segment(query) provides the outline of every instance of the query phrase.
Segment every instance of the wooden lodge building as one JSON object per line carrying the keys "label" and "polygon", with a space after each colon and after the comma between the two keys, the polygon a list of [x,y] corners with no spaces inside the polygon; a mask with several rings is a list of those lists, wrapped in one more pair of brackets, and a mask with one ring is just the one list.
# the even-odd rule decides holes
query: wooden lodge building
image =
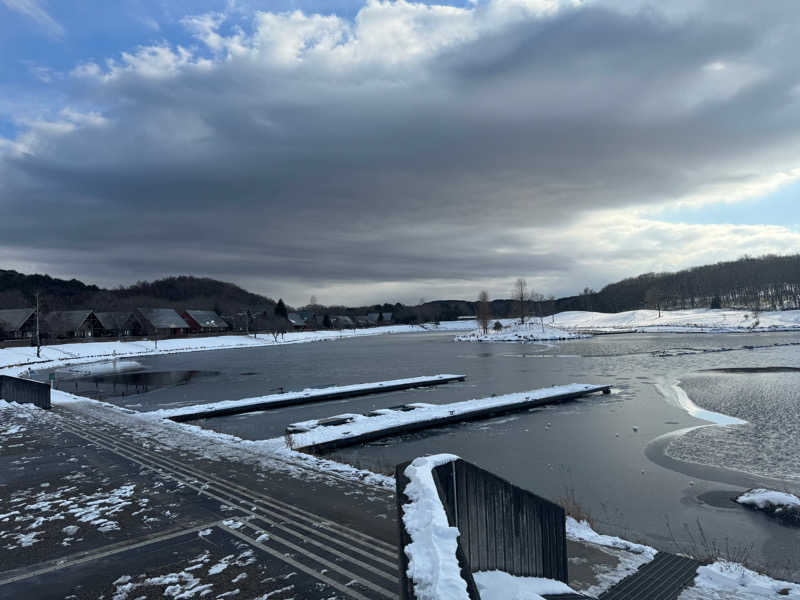
{"label": "wooden lodge building", "polygon": [[19,339],[34,338],[36,334],[36,318],[35,309],[31,308],[27,309],[12,309],[0,310],[0,339]]}
{"label": "wooden lodge building", "polygon": [[227,321],[218,315],[215,311],[209,310],[199,310],[189,309],[181,312],[180,315],[188,325],[191,333],[221,333],[232,329]]}
{"label": "wooden lodge building", "polygon": [[137,308],[134,314],[142,328],[144,335],[172,336],[178,336],[187,334],[190,330],[190,326],[174,309],[168,308]]}

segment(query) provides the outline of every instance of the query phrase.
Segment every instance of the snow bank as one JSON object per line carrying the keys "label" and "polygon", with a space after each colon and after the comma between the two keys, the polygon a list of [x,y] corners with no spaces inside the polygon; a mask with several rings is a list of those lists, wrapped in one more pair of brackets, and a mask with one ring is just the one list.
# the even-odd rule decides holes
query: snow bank
{"label": "snow bank", "polygon": [[569,539],[586,542],[606,547],[615,548],[642,555],[652,560],[657,552],[654,548],[632,542],[617,537],[597,533],[586,521],[578,521],[571,516],[567,516],[566,521],[566,532]]}
{"label": "snow bank", "polygon": [[542,578],[516,576],[500,571],[485,571],[472,574],[479,591],[482,600],[545,600],[543,596],[551,594],[575,594],[576,592],[566,584],[560,581]]}
{"label": "snow bank", "polygon": [[589,393],[601,390],[602,386],[573,383],[534,390],[440,405],[421,403],[416,403],[405,405],[413,410],[401,410],[385,409],[374,411],[369,415],[347,413],[329,418],[346,421],[342,424],[325,426],[324,421],[317,419],[291,424],[290,429],[298,433],[292,433],[291,437],[292,447],[303,448],[333,441],[357,437],[415,423],[430,421],[456,416],[465,416],[492,408],[512,408],[516,405],[535,405],[537,401],[546,402],[547,398],[569,394]]}
{"label": "snow bank", "polygon": [[235,408],[239,409],[251,406],[263,407],[268,404],[283,403],[294,400],[303,400],[312,401],[317,397],[324,397],[335,394],[373,390],[378,393],[384,388],[413,384],[421,386],[439,381],[463,377],[463,375],[447,374],[432,375],[386,381],[320,388],[309,388],[299,391],[235,400],[228,400],[154,411],[151,414],[164,418],[174,418],[204,412]]}
{"label": "snow bank", "polygon": [[122,342],[114,341],[81,343],[41,346],[41,357],[36,357],[36,348],[31,346],[6,348],[0,349],[0,374],[18,375],[33,369],[41,369],[60,366],[97,362],[109,358],[127,358],[141,356],[213,350],[271,346],[287,344],[327,341],[374,335],[442,331],[470,330],[475,328],[475,321],[454,321],[436,324],[410,325],[395,325],[362,329],[335,331],[311,331],[289,332],[276,341],[270,334],[258,334],[258,338],[242,335],[234,335],[199,338],[177,338],[154,341],[149,340]]}
{"label": "snow bank", "polygon": [[580,330],[590,332],[610,332],[622,330],[660,332],[731,332],[754,331],[783,331],[800,330],[800,310],[759,312],[741,310],[709,309],[693,309],[689,310],[662,311],[660,316],[657,310],[639,310],[616,313],[603,313],[583,311],[569,311],[556,314],[552,324],[556,328],[570,330]]}
{"label": "snow bank", "polygon": [[739,496],[736,500],[738,503],[754,509],[763,511],[769,515],[787,524],[794,525],[800,525],[800,498],[790,493],[760,488],[749,490],[749,491]]}
{"label": "snow bank", "polygon": [[683,600],[707,600],[711,599],[752,600],[763,600],[769,598],[800,598],[800,584],[777,580],[750,570],[739,564],[722,560],[698,569],[698,574],[694,582],[694,586],[685,590],[679,598]]}
{"label": "snow bank", "polygon": [[411,539],[404,550],[409,560],[407,574],[413,586],[418,600],[468,600],[467,584],[461,577],[457,554],[459,530],[449,525],[445,510],[440,501],[431,470],[440,465],[457,460],[457,456],[444,454],[418,458],[411,462],[404,472],[410,481],[404,490],[411,502],[403,505],[403,523]]}
{"label": "snow bank", "polygon": [[534,321],[522,324],[512,320],[504,320],[502,330],[495,330],[491,325],[488,334],[483,334],[481,330],[477,329],[466,335],[457,336],[455,341],[490,342],[522,342],[545,341],[573,339],[590,336],[569,332]]}
{"label": "snow bank", "polygon": [[760,509],[772,508],[779,510],[789,508],[800,509],[800,498],[790,493],[758,488],[749,491],[739,496],[736,501],[741,504],[754,506]]}

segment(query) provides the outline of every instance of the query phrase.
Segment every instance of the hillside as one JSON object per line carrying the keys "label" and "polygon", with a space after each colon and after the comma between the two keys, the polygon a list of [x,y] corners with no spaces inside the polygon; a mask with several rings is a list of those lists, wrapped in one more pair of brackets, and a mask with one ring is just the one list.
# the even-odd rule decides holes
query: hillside
{"label": "hillside", "polygon": [[246,309],[263,310],[275,306],[274,300],[245,290],[233,284],[210,279],[187,276],[170,277],[152,282],[140,282],[128,287],[122,287],[111,290],[85,284],[75,279],[67,280],[53,278],[46,275],[27,275],[8,270],[0,270],[0,309],[34,306],[36,291],[40,292],[40,300],[43,310],[65,310],[81,308],[90,308],[97,311],[112,310],[130,310],[139,306],[153,306],[183,308],[210,309],[222,313],[228,313]]}
{"label": "hillside", "polygon": [[[529,301],[526,312],[531,316],[571,311],[589,311],[611,313],[647,308],[657,310],[708,308],[725,308],[753,310],[780,310],[800,308],[800,254],[787,256],[768,255],[758,258],[745,257],[738,260],[697,267],[673,273],[648,273],[609,284],[598,292],[586,290],[583,294],[556,299]],[[44,310],[91,308],[95,310],[127,310],[140,306],[190,307],[228,313],[246,309],[263,310],[275,306],[274,300],[245,290],[233,284],[210,279],[187,276],[170,277],[111,290],[85,284],[75,279],[67,280],[52,278],[46,275],[27,275],[8,270],[0,270],[0,309],[32,306],[38,289]],[[455,319],[475,314],[476,302],[467,300],[434,300],[415,306],[388,303],[356,307],[314,305],[313,310],[318,313],[360,315],[375,311],[392,312],[394,322],[407,323]],[[518,317],[519,303],[509,299],[491,300],[491,313],[494,318]]]}

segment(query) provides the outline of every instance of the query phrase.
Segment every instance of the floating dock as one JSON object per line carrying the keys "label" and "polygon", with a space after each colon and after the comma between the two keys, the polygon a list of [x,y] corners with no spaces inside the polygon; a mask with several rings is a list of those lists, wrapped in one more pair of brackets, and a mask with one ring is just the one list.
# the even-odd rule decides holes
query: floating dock
{"label": "floating dock", "polygon": [[454,423],[485,418],[535,407],[563,402],[596,393],[610,394],[611,385],[570,384],[517,393],[439,405],[418,403],[373,411],[367,414],[344,414],[326,419],[301,422],[290,425],[285,432],[294,450],[317,454],[352,445],[392,436]]}
{"label": "floating dock", "polygon": [[438,375],[418,377],[360,384],[313,389],[250,398],[209,403],[155,411],[159,416],[178,422],[184,422],[212,417],[237,414],[324,401],[342,399],[409,389],[435,386],[465,380],[465,375],[453,374],[438,374]]}

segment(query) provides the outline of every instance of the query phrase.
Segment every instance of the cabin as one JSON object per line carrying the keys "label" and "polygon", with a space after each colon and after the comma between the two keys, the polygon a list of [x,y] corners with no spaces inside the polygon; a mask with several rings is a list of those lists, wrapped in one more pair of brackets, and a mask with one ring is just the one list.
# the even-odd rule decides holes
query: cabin
{"label": "cabin", "polygon": [[334,329],[351,329],[355,328],[355,322],[349,316],[345,315],[338,315],[336,316],[331,316],[331,324]]}
{"label": "cabin", "polygon": [[137,308],[134,314],[146,335],[169,336],[176,336],[188,334],[190,328],[186,321],[173,309],[169,308]]}
{"label": "cabin", "polygon": [[392,312],[372,312],[367,315],[371,325],[380,325],[389,324],[392,322],[393,314]]}
{"label": "cabin", "polygon": [[110,337],[137,336],[143,335],[143,330],[140,324],[131,312],[119,311],[109,311],[107,312],[96,312],[95,315],[99,321],[102,327],[102,335]]}
{"label": "cabin", "polygon": [[29,309],[10,309],[0,310],[0,339],[19,339],[34,338],[36,334],[36,318],[35,309]]}
{"label": "cabin", "polygon": [[188,309],[181,312],[180,314],[189,327],[189,331],[193,333],[220,333],[231,329],[230,324],[213,310],[202,310]]}
{"label": "cabin", "polygon": [[290,325],[292,329],[297,330],[303,330],[307,328],[307,320],[300,314],[296,312],[289,312],[287,316]]}
{"label": "cabin", "polygon": [[352,317],[357,327],[362,328],[370,327],[372,324],[367,315],[363,315]]}
{"label": "cabin", "polygon": [[87,338],[101,336],[103,333],[103,327],[94,312],[90,310],[75,310],[71,311],[55,311],[48,313],[45,317],[46,329],[48,336],[62,339],[69,338]]}

